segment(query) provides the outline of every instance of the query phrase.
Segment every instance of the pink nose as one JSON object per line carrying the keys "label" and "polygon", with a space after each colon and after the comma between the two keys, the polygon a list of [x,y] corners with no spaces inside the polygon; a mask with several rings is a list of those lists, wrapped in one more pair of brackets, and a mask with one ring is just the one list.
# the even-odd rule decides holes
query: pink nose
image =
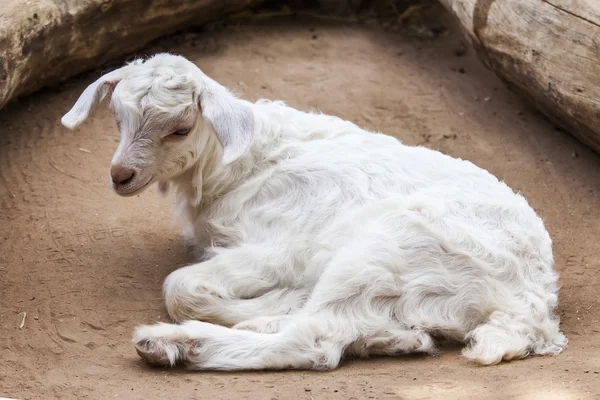
{"label": "pink nose", "polygon": [[124,185],[128,183],[134,178],[135,172],[133,169],[119,165],[115,165],[111,167],[110,173],[111,177],[113,183],[119,185]]}

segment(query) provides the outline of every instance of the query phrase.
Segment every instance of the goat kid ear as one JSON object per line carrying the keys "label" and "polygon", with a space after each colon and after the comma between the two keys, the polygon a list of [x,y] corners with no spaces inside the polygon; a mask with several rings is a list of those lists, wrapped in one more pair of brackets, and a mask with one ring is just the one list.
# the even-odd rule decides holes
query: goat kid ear
{"label": "goat kid ear", "polygon": [[74,129],[86,120],[94,108],[101,103],[108,93],[112,91],[118,82],[123,79],[129,69],[127,65],[104,75],[90,85],[85,89],[69,112],[64,115],[61,120],[62,125],[69,129]]}
{"label": "goat kid ear", "polygon": [[223,159],[223,164],[230,164],[244,155],[250,148],[254,127],[254,117],[251,108],[238,99],[225,88],[215,82],[208,82],[209,84],[204,86],[199,100],[203,118],[211,123],[224,150]]}

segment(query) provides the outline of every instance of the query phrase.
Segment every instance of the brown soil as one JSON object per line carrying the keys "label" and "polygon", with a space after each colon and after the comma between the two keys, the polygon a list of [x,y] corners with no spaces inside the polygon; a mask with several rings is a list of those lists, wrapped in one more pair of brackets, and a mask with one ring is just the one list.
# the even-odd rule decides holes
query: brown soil
{"label": "brown soil", "polygon": [[119,140],[114,122],[105,107],[86,125],[74,133],[62,128],[58,120],[97,73],[74,79],[58,90],[45,91],[13,105],[0,113],[0,390],[0,396],[19,398],[112,398],[383,399],[495,399],[600,399],[600,286],[598,241],[600,206],[600,158],[564,132],[560,132],[510,92],[469,53],[460,57],[460,36],[453,32],[429,39],[405,30],[396,32],[339,23],[284,19],[170,39],[147,51],[168,50],[183,53],[214,78],[250,99],[279,98],[301,109],[316,108],[397,137],[410,144],[422,144],[471,161],[487,169],[524,194],[544,218],[555,243],[556,264],[562,278],[560,314],[571,345],[560,357],[534,358],[487,368],[474,367],[458,356],[458,349],[449,349],[439,357],[383,358],[346,362],[334,372],[189,373],[179,370],[152,369],[142,364],[129,341],[134,325],[167,319],[161,297],[161,281],[171,271],[193,260],[181,243],[179,229],[173,222],[169,200],[161,199],[154,188],[135,198],[119,198],[108,186],[108,165]]}

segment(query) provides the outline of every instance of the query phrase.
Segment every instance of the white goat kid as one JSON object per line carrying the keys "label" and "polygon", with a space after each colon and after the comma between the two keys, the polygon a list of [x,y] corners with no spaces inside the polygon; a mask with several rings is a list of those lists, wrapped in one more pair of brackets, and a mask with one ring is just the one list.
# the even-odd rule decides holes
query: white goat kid
{"label": "white goat kid", "polygon": [[468,343],[463,356],[485,365],[535,354],[557,354],[567,346],[554,311],[557,305],[557,274],[553,269],[552,243],[542,221],[524,199],[482,168],[422,147],[408,147],[392,137],[367,131],[333,116],[298,111],[279,102],[240,100],[184,58],[161,53],[145,61],[139,60],[105,75],[89,86],[61,121],[67,128],[75,128],[87,118],[93,107],[112,91],[112,105],[122,139],[110,166],[115,192],[131,196],[157,181],[161,190],[174,189],[177,208],[187,226],[187,233],[203,251],[203,262],[173,271],[164,282],[164,294],[169,315],[179,324],[159,324],[137,327],[133,339],[139,355],[153,365],[187,364],[191,369],[335,369],[344,355],[392,355],[414,352],[434,353],[434,335]]}

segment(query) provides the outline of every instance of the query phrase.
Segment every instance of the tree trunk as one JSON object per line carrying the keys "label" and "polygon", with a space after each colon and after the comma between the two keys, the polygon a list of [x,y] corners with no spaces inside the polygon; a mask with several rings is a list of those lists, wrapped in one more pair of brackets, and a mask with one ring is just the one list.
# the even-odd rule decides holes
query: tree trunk
{"label": "tree trunk", "polygon": [[517,92],[532,102],[552,120],[595,150],[600,153],[600,0],[440,0],[458,19],[470,38],[481,60]]}
{"label": "tree trunk", "polygon": [[229,12],[238,11],[262,3],[263,0],[38,0],[25,3],[21,0],[0,0],[0,89],[0,108],[15,98],[97,66],[111,59],[136,51],[152,40],[180,29],[208,22],[222,17]]}

